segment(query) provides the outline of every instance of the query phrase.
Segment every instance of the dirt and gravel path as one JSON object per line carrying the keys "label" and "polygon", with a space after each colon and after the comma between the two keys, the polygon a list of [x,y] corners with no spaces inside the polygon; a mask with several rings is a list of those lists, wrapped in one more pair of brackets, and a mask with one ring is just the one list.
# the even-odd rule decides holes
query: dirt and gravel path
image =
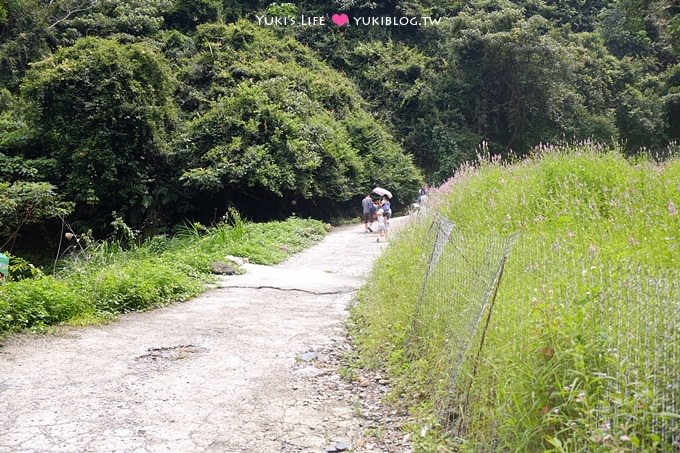
{"label": "dirt and gravel path", "polygon": [[281,452],[370,451],[409,451],[408,437],[393,428],[402,415],[381,406],[378,398],[389,386],[380,376],[365,376],[350,384],[337,374],[343,352],[348,349],[345,334],[346,309],[385,244],[375,242],[377,236],[363,233],[361,226],[351,225],[336,228],[322,242],[274,267],[246,264],[247,274],[222,278],[217,288],[187,302],[148,312],[127,314],[109,325],[84,328],[68,328],[49,336],[21,335],[10,338],[0,349],[0,452]]}

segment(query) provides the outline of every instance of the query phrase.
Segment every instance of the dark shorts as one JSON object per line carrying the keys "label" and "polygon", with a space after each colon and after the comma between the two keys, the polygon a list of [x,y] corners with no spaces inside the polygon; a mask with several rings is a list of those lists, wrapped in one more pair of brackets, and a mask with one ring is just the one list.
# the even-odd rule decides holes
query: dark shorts
{"label": "dark shorts", "polygon": [[362,221],[366,223],[368,223],[372,221],[373,219],[373,215],[370,211],[369,213],[364,213],[362,216]]}
{"label": "dark shorts", "polygon": [[391,212],[386,212],[383,214],[386,220],[390,219],[391,215]]}

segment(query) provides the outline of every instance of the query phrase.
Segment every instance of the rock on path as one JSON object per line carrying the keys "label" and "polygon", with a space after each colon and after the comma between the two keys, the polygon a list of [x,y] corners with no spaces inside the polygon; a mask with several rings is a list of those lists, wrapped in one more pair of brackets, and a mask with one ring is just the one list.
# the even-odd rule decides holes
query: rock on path
{"label": "rock on path", "polygon": [[0,348],[0,452],[307,452],[322,452],[334,446],[343,448],[409,451],[406,445],[380,446],[380,439],[365,439],[364,432],[372,422],[362,418],[359,399],[361,390],[337,377],[338,351],[348,347],[344,341],[346,309],[385,244],[375,242],[376,235],[364,233],[362,225],[339,226],[320,243],[273,267],[246,264],[247,274],[222,277],[218,287],[192,300],[148,312],[123,315],[113,324],[84,328],[66,328],[52,336],[16,335]]}

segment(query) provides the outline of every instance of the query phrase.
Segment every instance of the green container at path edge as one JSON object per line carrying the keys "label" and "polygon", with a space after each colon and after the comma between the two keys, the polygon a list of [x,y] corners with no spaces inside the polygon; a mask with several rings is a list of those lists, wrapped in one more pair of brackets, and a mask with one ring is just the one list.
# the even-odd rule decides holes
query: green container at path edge
{"label": "green container at path edge", "polygon": [[8,276],[9,270],[9,258],[5,255],[1,253],[0,254],[0,273],[5,280]]}

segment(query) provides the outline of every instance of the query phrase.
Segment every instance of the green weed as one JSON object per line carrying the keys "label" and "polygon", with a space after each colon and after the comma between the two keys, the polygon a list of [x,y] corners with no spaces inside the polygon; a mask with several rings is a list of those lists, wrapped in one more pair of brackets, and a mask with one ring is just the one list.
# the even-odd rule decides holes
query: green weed
{"label": "green weed", "polygon": [[140,246],[121,247],[118,241],[85,244],[78,252],[57,263],[55,275],[44,276],[37,271],[33,277],[0,285],[0,335],[27,328],[40,328],[61,323],[77,325],[106,322],[119,313],[152,308],[187,299],[200,293],[212,278],[210,271],[213,263],[224,259],[225,255],[245,256],[252,262],[268,264],[276,263],[321,239],[326,233],[320,221],[292,218],[286,221],[261,224],[244,222],[235,211],[230,213],[231,222],[209,228],[193,223],[186,225],[181,234],[173,238],[160,236],[149,239]]}
{"label": "green weed", "polygon": [[[656,432],[661,420],[668,419],[661,407],[673,396],[665,395],[661,381],[677,386],[678,365],[664,346],[664,334],[674,342],[672,322],[677,319],[677,283],[672,286],[680,264],[680,191],[680,159],[659,163],[640,158],[629,162],[617,149],[603,150],[591,145],[574,145],[566,148],[538,150],[532,158],[509,165],[491,159],[463,169],[432,196],[431,208],[453,221],[467,253],[478,255],[475,238],[496,237],[517,232],[521,234],[507,263],[477,368],[475,355],[464,356],[454,391],[450,388],[452,347],[439,323],[448,315],[444,307],[461,303],[441,293],[440,310],[431,314],[425,325],[414,325],[414,317],[430,252],[432,216],[401,233],[378,261],[369,284],[360,291],[357,305],[352,309],[353,333],[363,366],[386,368],[394,378],[394,400],[409,406],[419,422],[413,431],[427,427],[427,436],[413,438],[423,451],[452,448],[469,451],[612,451],[616,450],[671,451]],[[413,327],[431,332],[433,340],[426,349],[413,349]],[[451,273],[432,276],[442,282],[455,277]],[[469,296],[462,287],[455,294]]]}

